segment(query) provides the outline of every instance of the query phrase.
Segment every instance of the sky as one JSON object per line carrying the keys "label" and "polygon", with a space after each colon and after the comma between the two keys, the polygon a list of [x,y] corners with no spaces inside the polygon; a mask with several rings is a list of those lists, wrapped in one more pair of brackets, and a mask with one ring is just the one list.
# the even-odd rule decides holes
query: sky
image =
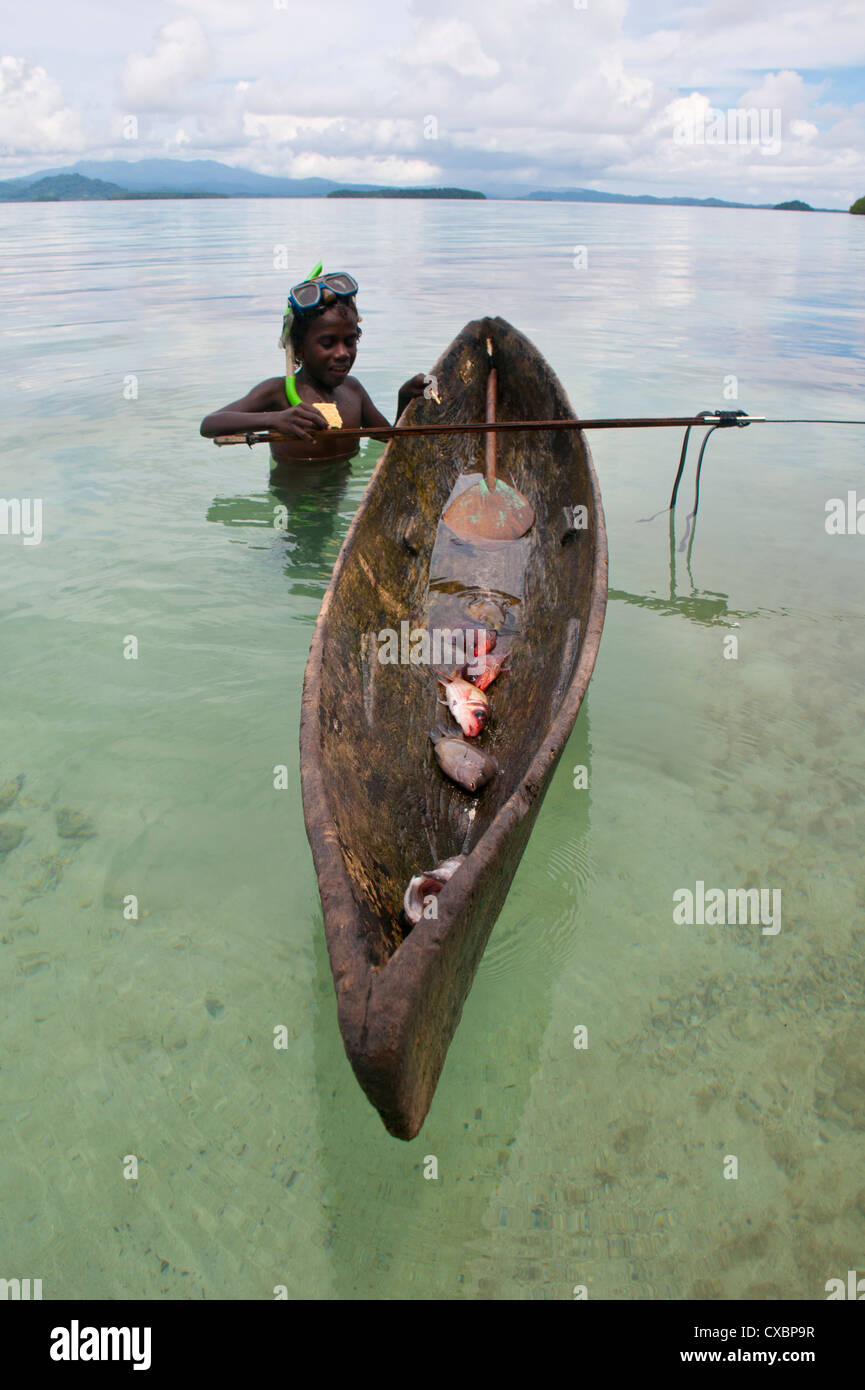
{"label": "sky", "polygon": [[[391,185],[454,186],[508,194],[569,187],[766,202],[800,198],[816,206],[844,207],[865,194],[865,0],[695,0],[366,0],[143,0],[119,7],[115,0],[0,0],[0,179],[71,164],[80,159],[209,158],[264,173]],[[729,113],[754,111],[748,122]]]}

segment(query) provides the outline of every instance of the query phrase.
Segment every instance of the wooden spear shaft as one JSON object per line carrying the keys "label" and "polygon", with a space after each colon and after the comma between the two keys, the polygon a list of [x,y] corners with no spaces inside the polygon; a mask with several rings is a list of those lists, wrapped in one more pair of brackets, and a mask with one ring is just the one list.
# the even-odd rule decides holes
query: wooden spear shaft
{"label": "wooden spear shaft", "polygon": [[[753,422],[765,422],[766,417],[746,416],[725,422],[720,415],[693,417],[640,417],[615,419],[506,421],[436,424],[430,425],[328,429],[327,437],[347,440],[368,437],[379,439],[407,436],[514,431],[540,431],[667,427],[709,426],[727,423],[741,427]],[[296,441],[298,436],[265,431],[251,431],[246,434],[235,434],[215,437],[213,442],[217,445],[247,444]]]}

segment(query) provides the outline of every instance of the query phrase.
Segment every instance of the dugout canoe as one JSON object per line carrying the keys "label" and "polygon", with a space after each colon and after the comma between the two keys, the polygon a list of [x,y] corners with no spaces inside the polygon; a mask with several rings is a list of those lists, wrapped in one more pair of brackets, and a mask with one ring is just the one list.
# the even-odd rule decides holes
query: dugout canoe
{"label": "dugout canoe", "polygon": [[[300,735],[302,792],[306,827],[316,868],[343,1043],[359,1083],[392,1135],[411,1140],[421,1128],[484,948],[508,891],[556,764],[573,728],[595,663],[607,601],[607,545],[600,493],[586,437],[581,431],[498,434],[498,473],[527,497],[535,512],[535,524],[526,538],[503,546],[446,546],[448,572],[430,574],[431,559],[442,570],[440,518],[461,477],[483,469],[483,435],[392,438],[374,472],[342,546],[317,622],[305,674]],[[435,603],[455,603],[481,591],[493,596],[510,627],[510,669],[488,690],[492,717],[478,742],[498,760],[501,772],[475,797],[448,781],[436,763],[428,733],[448,721],[430,667],[393,659],[393,634],[428,629]],[[490,340],[498,375],[498,419],[576,418],[560,383],[536,347],[503,319],[469,322],[433,368],[442,404],[419,398],[405,411],[401,424],[483,420]],[[437,917],[408,928],[402,915],[403,892],[412,876],[459,852],[466,860],[436,898]]]}

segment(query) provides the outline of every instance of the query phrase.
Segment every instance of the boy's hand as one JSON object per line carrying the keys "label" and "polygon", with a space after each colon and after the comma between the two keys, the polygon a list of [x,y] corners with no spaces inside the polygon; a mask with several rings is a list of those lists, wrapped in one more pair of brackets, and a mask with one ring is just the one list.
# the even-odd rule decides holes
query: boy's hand
{"label": "boy's hand", "polygon": [[326,430],[328,426],[323,414],[310,405],[303,403],[268,415],[268,425],[273,431],[312,441],[313,435],[309,431]]}
{"label": "boy's hand", "polygon": [[429,379],[428,375],[423,373],[418,374],[406,381],[399,391],[399,397],[407,403],[411,400],[424,395],[426,385]]}
{"label": "boy's hand", "polygon": [[400,389],[398,394],[397,417],[401,415],[405,408],[413,399],[425,396],[429,398],[431,384],[435,379],[428,374],[420,373],[406,381]]}

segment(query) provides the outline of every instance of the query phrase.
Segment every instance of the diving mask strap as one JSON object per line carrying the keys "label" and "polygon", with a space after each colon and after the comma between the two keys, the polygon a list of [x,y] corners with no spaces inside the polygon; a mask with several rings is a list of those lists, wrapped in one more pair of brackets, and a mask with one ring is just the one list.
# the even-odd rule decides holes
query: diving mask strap
{"label": "diving mask strap", "polygon": [[[279,344],[285,348],[286,358],[286,371],[285,386],[286,396],[290,406],[300,405],[301,401],[295,382],[296,368],[294,353],[290,338],[290,332],[293,319],[293,309],[289,298],[283,325],[283,333]],[[314,279],[322,273],[322,263],[320,260],[306,278]]]}

